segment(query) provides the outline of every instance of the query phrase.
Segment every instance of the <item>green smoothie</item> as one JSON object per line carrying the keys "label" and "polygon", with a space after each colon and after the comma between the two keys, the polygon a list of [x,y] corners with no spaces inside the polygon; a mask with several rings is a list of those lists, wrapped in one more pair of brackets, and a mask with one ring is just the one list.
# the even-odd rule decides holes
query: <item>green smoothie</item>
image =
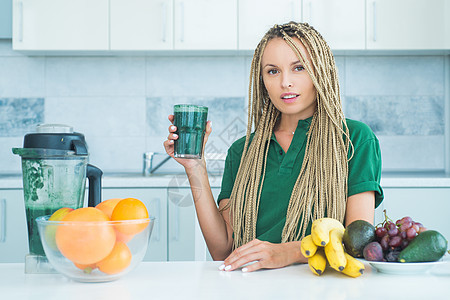
{"label": "green smoothie", "polygon": [[174,124],[177,128],[176,134],[178,135],[178,139],[174,143],[174,156],[180,158],[201,158],[203,150],[203,143],[206,127],[208,108],[204,106],[182,104],[182,105],[174,105]]}

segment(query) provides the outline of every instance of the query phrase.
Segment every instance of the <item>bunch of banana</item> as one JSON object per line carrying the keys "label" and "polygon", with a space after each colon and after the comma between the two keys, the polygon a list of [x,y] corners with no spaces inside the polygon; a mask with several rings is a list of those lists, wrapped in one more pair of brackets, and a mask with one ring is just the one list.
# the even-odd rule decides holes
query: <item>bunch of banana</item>
{"label": "bunch of banana", "polygon": [[319,276],[323,274],[326,268],[328,262],[331,267],[337,271],[345,274],[351,277],[357,277],[363,274],[364,268],[364,264],[345,252],[343,245],[342,238],[345,230],[343,225],[338,220],[331,218],[322,218],[316,220],[312,223],[311,234],[303,238],[301,242],[301,251],[304,256],[308,258],[308,264],[312,272]]}

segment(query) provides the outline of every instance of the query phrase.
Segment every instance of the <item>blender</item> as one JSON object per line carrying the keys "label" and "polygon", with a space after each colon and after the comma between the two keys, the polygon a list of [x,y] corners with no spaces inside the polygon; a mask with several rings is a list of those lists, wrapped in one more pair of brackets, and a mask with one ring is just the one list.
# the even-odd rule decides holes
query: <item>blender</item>
{"label": "blender", "polygon": [[75,209],[83,207],[86,187],[86,176],[89,182],[88,206],[96,206],[101,200],[101,181],[102,171],[96,167],[88,164],[88,151],[84,135],[73,131],[72,127],[66,125],[45,124],[38,125],[35,133],[25,134],[23,148],[12,148],[13,153],[21,156],[22,162],[23,188],[28,231],[29,253],[25,258],[25,273],[54,273],[55,271],[48,262],[43,249],[35,219],[40,216],[53,214],[57,210],[63,207],[67,207]]}

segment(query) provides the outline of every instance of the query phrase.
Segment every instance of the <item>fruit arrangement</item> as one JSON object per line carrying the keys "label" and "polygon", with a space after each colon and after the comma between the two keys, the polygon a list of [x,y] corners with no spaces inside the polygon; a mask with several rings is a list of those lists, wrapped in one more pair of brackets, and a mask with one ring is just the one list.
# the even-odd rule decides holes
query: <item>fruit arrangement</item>
{"label": "fruit arrangement", "polygon": [[62,221],[57,225],[46,226],[45,237],[47,245],[58,251],[78,268],[89,274],[96,269],[106,274],[117,274],[123,271],[131,264],[132,254],[127,244],[139,233],[149,225],[149,216],[146,207],[140,200],[132,198],[120,199],[116,198],[103,201],[95,207],[89,207],[74,209],[65,207],[58,210],[50,217],[48,221]]}
{"label": "fruit arrangement", "polygon": [[322,218],[314,221],[311,228],[311,234],[303,238],[301,242],[301,251],[304,256],[308,258],[308,264],[312,272],[316,275],[321,276],[325,271],[328,263],[335,270],[351,277],[357,277],[363,274],[364,268],[364,264],[359,261],[352,256],[345,252],[343,245],[343,238],[345,230],[344,226],[338,220],[330,218]]}
{"label": "fruit arrangement", "polygon": [[368,243],[364,246],[363,253],[364,258],[369,261],[406,262],[430,262],[440,260],[447,250],[447,240],[438,232],[433,230],[429,230],[420,223],[413,221],[411,217],[406,216],[394,222],[389,218],[384,210],[385,220],[376,226],[375,231],[376,240]]}

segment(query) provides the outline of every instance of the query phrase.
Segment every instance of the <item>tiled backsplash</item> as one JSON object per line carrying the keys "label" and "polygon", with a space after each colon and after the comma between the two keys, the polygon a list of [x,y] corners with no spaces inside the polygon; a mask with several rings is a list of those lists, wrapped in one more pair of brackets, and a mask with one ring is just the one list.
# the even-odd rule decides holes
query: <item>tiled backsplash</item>
{"label": "tiled backsplash", "polygon": [[[167,138],[169,122],[166,117],[172,112],[174,103],[194,103],[209,106],[209,119],[213,121],[213,131],[206,148],[207,152],[225,152],[233,141],[245,134],[247,119],[248,76],[252,57],[246,55],[205,57],[196,56],[168,57],[151,56],[139,57],[30,57],[11,51],[11,40],[0,40],[0,173],[16,173],[20,171],[20,158],[12,154],[11,147],[21,147],[24,133],[33,131],[37,123],[61,123],[73,126],[76,131],[84,133],[91,153],[90,162],[107,172],[140,172],[142,168],[142,154],[148,151],[163,152],[162,142]],[[427,169],[440,170],[444,169],[445,79],[444,73],[445,55],[429,56],[337,56],[336,60],[340,78],[342,98],[346,117],[363,121],[371,127],[380,139],[384,170],[405,170]]]}

